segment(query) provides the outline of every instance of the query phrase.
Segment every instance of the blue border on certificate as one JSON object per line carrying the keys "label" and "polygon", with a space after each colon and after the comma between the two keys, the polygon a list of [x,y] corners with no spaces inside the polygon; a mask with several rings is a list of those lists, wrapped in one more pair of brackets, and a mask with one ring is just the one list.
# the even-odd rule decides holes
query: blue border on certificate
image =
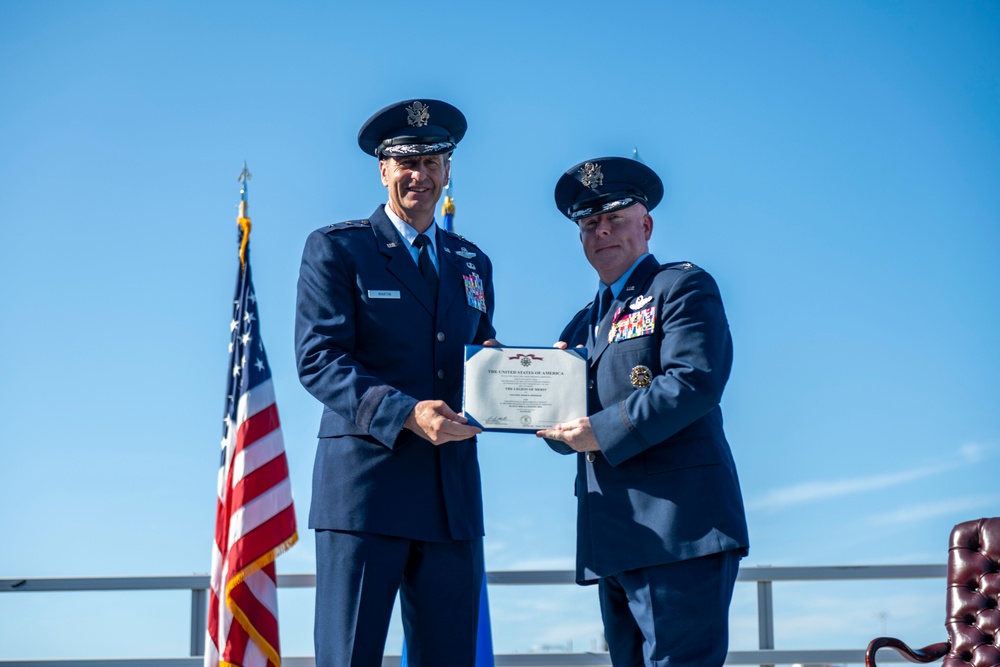
{"label": "blue border on certificate", "polygon": [[[469,361],[478,354],[485,350],[497,351],[502,350],[532,350],[536,351],[543,350],[560,354],[573,354],[581,358],[585,362],[584,371],[579,388],[580,394],[576,397],[579,401],[583,414],[567,414],[561,421],[566,421],[586,416],[587,398],[587,374],[589,369],[585,366],[588,355],[587,348],[579,347],[563,349],[553,347],[511,346],[506,345],[498,346],[465,345],[465,363],[463,367],[463,413],[470,424],[489,432],[498,432],[530,434],[550,426],[543,424],[531,424],[519,427],[512,427],[483,423],[487,419],[481,415],[470,414],[467,404],[467,396],[469,389],[468,374],[466,367]],[[530,357],[530,354],[517,353],[516,357]]]}

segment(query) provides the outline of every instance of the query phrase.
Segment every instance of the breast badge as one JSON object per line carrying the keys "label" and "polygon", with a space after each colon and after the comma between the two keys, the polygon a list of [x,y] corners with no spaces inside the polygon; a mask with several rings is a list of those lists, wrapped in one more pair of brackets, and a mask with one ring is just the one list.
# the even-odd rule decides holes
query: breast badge
{"label": "breast badge", "polygon": [[651,301],[653,300],[653,296],[644,296],[640,295],[629,305],[630,309],[634,311],[642,308]]}
{"label": "breast badge", "polygon": [[633,387],[638,388],[645,388],[650,386],[652,378],[652,374],[650,369],[642,364],[637,366],[633,367],[630,373],[630,380]]}
{"label": "breast badge", "polygon": [[469,275],[463,275],[464,287],[468,305],[485,313],[486,309],[485,297],[482,279],[474,272]]}

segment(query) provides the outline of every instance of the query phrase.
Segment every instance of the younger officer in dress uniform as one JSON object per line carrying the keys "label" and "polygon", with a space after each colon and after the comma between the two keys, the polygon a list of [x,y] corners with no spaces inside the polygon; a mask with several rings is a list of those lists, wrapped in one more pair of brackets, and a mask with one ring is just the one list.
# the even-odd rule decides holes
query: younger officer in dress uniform
{"label": "younger officer in dress uniform", "polygon": [[734,462],[723,431],[720,401],[731,369],[732,343],[718,287],[710,275],[689,262],[660,264],[647,250],[654,223],[649,213],[663,197],[663,183],[653,171],[636,160],[608,157],[577,164],[560,178],[554,191],[558,209],[578,226],[584,253],[601,278],[597,299],[578,313],[561,333],[559,347],[586,346],[589,357],[588,416],[538,432],[559,453],[578,452],[576,490],[578,501],[577,581],[582,584],[598,583],[605,633],[614,666],[722,666],[727,655],[728,610],[740,560],[749,545],[742,498]]}
{"label": "younger officer in dress uniform", "polygon": [[331,225],[313,232],[306,241],[299,278],[295,340],[299,376],[305,388],[323,403],[309,523],[316,531],[317,567],[315,637],[317,666],[381,666],[392,606],[399,591],[409,664],[413,667],[474,665],[479,599],[483,578],[483,512],[475,436],[479,431],[460,415],[464,345],[492,342],[494,302],[491,262],[475,244],[434,224],[434,211],[450,172],[449,156],[466,132],[466,119],[458,109],[440,100],[400,101],[377,112],[361,128],[357,142],[367,155],[375,157],[389,199],[368,218]]}

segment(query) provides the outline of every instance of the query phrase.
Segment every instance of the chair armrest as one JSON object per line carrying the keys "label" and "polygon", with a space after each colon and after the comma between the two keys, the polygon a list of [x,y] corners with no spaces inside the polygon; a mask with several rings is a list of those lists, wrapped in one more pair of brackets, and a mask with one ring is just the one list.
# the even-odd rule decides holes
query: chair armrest
{"label": "chair armrest", "polygon": [[947,654],[950,649],[950,642],[944,642],[932,644],[921,649],[912,649],[901,641],[895,638],[880,637],[872,640],[868,646],[865,655],[865,661],[866,667],[877,667],[875,660],[875,652],[881,648],[891,648],[895,650],[910,662],[925,663],[936,660]]}

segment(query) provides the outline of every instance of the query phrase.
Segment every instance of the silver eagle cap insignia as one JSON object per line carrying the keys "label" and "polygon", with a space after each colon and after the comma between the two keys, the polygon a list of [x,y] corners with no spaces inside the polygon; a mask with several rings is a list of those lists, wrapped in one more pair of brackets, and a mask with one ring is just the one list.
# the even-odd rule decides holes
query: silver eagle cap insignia
{"label": "silver eagle cap insignia", "polygon": [[599,187],[603,184],[603,176],[600,165],[597,163],[587,162],[578,172],[580,175],[580,182],[586,187],[593,189]]}
{"label": "silver eagle cap insignia", "polygon": [[407,121],[410,126],[417,127],[423,127],[429,124],[429,106],[419,101],[414,101],[411,106],[405,107],[408,115]]}

